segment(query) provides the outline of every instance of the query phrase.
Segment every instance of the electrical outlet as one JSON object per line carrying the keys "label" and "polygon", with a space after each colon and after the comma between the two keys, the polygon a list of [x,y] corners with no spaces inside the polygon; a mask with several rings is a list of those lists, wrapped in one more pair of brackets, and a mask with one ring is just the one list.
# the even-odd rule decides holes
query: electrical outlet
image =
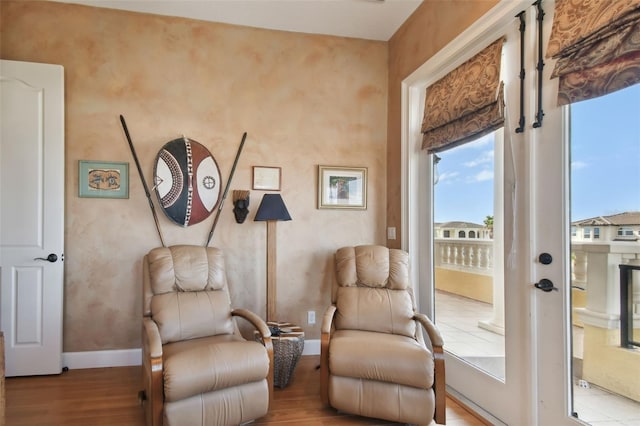
{"label": "electrical outlet", "polygon": [[388,227],[387,230],[387,238],[390,240],[395,240],[396,238],[396,228],[394,227]]}
{"label": "electrical outlet", "polygon": [[316,320],[315,311],[308,311],[308,321],[307,321],[309,325],[311,325],[315,324]]}

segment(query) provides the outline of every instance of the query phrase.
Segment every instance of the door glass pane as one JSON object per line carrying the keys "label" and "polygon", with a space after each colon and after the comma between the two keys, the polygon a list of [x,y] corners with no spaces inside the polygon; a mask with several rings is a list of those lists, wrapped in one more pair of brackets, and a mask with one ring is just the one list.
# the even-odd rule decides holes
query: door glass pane
{"label": "door glass pane", "polygon": [[496,143],[501,131],[434,155],[434,231],[435,319],[446,343],[445,350],[501,380],[505,378],[504,298],[502,250],[501,213],[500,187],[502,180],[501,173],[495,173],[502,168],[496,165],[496,159],[501,159],[501,143]]}
{"label": "door glass pane", "polygon": [[640,265],[640,84],[602,97],[577,103],[571,106],[571,284],[573,347],[572,359],[574,391],[573,412],[579,419],[592,424],[640,424],[640,346],[621,347],[620,317],[622,310],[629,308],[628,314],[634,319],[628,335],[629,340],[640,342],[640,271],[633,273],[628,306],[621,306],[620,265]]}

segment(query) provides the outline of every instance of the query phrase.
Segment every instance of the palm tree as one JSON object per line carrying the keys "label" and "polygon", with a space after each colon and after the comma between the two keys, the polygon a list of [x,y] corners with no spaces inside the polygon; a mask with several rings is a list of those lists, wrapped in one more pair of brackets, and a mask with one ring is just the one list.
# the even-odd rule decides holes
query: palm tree
{"label": "palm tree", "polygon": [[493,239],[493,235],[494,217],[491,215],[487,215],[484,220],[483,222],[486,227],[487,227],[489,231],[489,235],[491,239]]}

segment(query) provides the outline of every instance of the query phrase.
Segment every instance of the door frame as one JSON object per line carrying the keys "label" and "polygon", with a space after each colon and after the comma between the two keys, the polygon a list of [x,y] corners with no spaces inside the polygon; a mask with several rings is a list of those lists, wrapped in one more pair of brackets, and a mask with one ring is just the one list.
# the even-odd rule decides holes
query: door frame
{"label": "door frame", "polygon": [[[571,370],[570,293],[566,284],[570,278],[569,260],[570,242],[569,208],[568,108],[556,107],[557,83],[549,82],[554,61],[545,58],[543,98],[544,124],[540,129],[532,129],[538,89],[535,72],[526,72],[525,89],[526,131],[519,136],[512,136],[512,144],[504,144],[514,150],[514,168],[519,188],[514,201],[507,195],[505,202],[515,202],[516,213],[513,228],[517,235],[514,253],[518,271],[509,278],[505,277],[505,286],[515,287],[515,301],[505,298],[505,305],[516,302],[520,309],[516,331],[520,347],[513,348],[515,339],[507,339],[507,383],[515,370],[519,370],[521,375],[512,389],[514,395],[492,392],[498,385],[482,376],[482,393],[477,389],[473,400],[448,385],[446,390],[494,424],[504,424],[488,411],[497,398],[499,405],[514,405],[505,412],[493,411],[505,422],[511,424],[542,424],[575,425],[583,423],[570,416],[572,391]],[[473,46],[484,46],[495,40],[516,14],[525,9],[527,26],[526,41],[528,46],[537,45],[536,13],[529,3],[503,0],[424,64],[402,82],[401,148],[402,170],[402,248],[409,251],[412,281],[417,284],[416,297],[419,308],[433,318],[434,312],[433,290],[432,213],[433,195],[431,189],[420,190],[433,176],[431,156],[422,151],[420,129],[425,88],[473,55]],[[480,380],[478,371],[468,368],[457,357],[447,356],[448,382]],[[553,20],[555,1],[548,0],[544,2],[543,43],[547,42]],[[532,286],[542,278],[550,278],[559,288],[558,292],[545,293]],[[555,259],[552,265],[543,265],[536,259],[542,251],[551,253]],[[534,61],[535,52],[527,52],[527,61]],[[515,319],[507,316],[505,322]]]}
{"label": "door frame", "polygon": [[[568,314],[564,293],[559,294],[563,301],[562,309],[556,303],[541,311],[541,298],[548,295],[532,287],[540,275],[549,272],[533,262],[540,243],[533,239],[541,229],[532,217],[544,209],[544,204],[538,204],[540,187],[531,183],[540,176],[545,166],[535,156],[538,152],[535,143],[542,136],[531,129],[537,89],[535,72],[528,72],[525,81],[525,105],[529,121],[525,133],[515,136],[510,128],[512,144],[505,143],[505,148],[514,150],[514,172],[519,183],[514,202],[507,192],[505,199],[517,213],[515,218],[504,218],[516,235],[513,254],[517,267],[505,281],[506,290],[511,292],[510,298],[505,297],[505,306],[515,303],[519,312],[510,318],[506,312],[505,322],[517,336],[506,340],[505,349],[508,355],[506,384],[491,378],[475,369],[469,368],[458,357],[447,356],[447,391],[494,424],[541,424],[548,419],[564,419],[563,424],[577,424],[566,416],[570,393],[570,368],[566,354],[569,338],[563,329],[551,336],[549,330],[558,330],[550,323]],[[526,9],[527,45],[535,45],[537,36],[536,13],[530,3],[502,1],[410,75],[402,83],[401,147],[402,171],[402,248],[408,251],[412,265],[411,278],[414,283],[422,283],[415,288],[418,307],[433,318],[435,312],[432,287],[433,278],[432,227],[432,190],[422,190],[433,174],[431,156],[421,150],[421,124],[425,89],[479,50],[499,37],[518,13]],[[545,35],[549,31],[552,20],[554,2],[545,2]],[[456,390],[456,383],[464,382],[467,387],[470,381],[477,382],[469,395]],[[563,258],[554,265],[555,274],[569,274]],[[558,398],[558,379],[563,379],[562,397]],[[567,228],[561,215],[555,229]],[[558,118],[545,117],[547,128]],[[544,72],[547,80],[552,66],[547,65]],[[534,321],[536,314],[545,318],[543,323]],[[544,92],[546,103],[555,95]],[[533,61],[534,53],[528,52],[527,61]],[[545,317],[547,310],[554,310],[554,315]],[[566,213],[566,205],[555,206]],[[553,108],[546,104],[547,112],[551,113]],[[556,170],[566,174],[565,167]],[[558,252],[557,258],[566,257]],[[563,156],[556,161],[566,161]],[[557,344],[560,338],[564,344]]]}

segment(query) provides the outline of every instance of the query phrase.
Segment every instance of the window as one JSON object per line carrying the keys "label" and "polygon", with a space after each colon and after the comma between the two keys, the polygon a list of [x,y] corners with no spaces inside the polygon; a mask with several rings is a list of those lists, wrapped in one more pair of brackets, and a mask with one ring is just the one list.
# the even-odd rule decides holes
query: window
{"label": "window", "polygon": [[571,236],[573,237],[577,237],[577,227],[573,226],[571,228]]}
{"label": "window", "polygon": [[476,235],[475,231],[469,231],[469,238],[476,238]]}
{"label": "window", "polygon": [[450,238],[450,230],[444,230],[443,234],[444,238]]}
{"label": "window", "polygon": [[633,236],[634,234],[632,229],[627,227],[621,227],[619,228],[618,229],[618,236]]}
{"label": "window", "polygon": [[458,233],[458,237],[461,238],[465,238],[466,236],[465,231],[459,231]]}
{"label": "window", "polygon": [[583,230],[583,238],[588,239],[592,238],[591,237],[591,228],[587,227],[586,226]]}
{"label": "window", "polygon": [[593,238],[595,239],[599,239],[600,237],[600,228],[597,227],[593,229]]}

